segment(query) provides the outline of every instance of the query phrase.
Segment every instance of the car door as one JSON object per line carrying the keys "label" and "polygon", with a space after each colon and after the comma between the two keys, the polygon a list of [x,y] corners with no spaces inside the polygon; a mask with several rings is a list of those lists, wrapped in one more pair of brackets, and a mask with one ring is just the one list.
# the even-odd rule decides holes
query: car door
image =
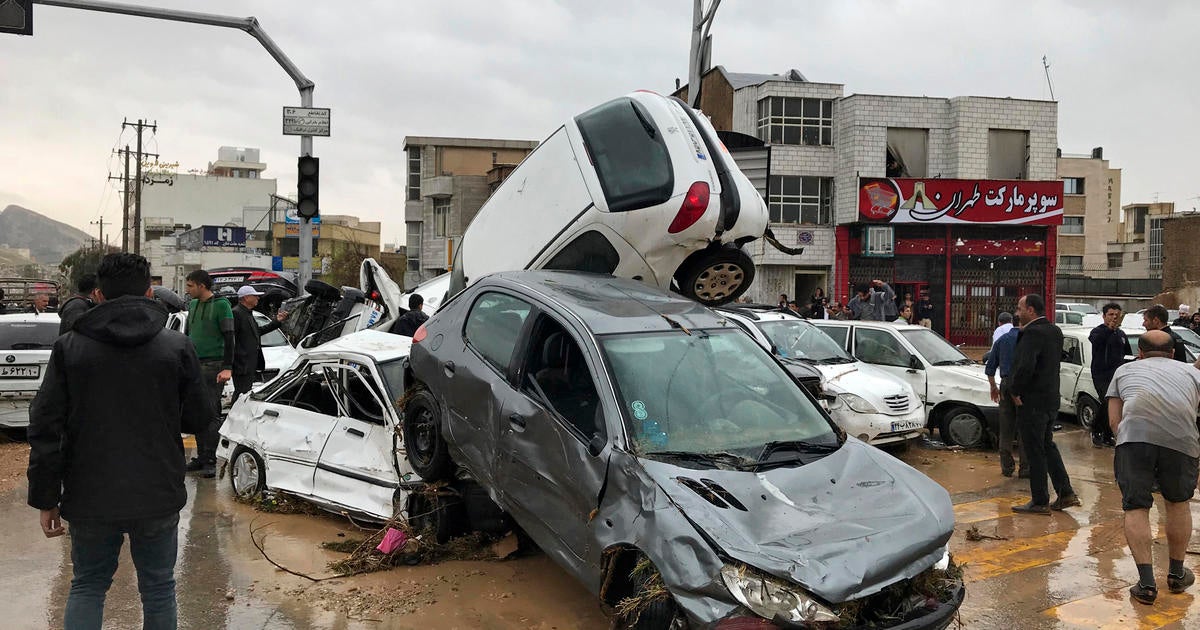
{"label": "car door", "polygon": [[513,356],[533,307],[529,301],[513,294],[496,290],[489,290],[480,293],[473,301],[464,321],[461,346],[446,349],[440,368],[445,381],[446,400],[439,401],[448,412],[447,432],[452,453],[458,463],[463,465],[486,486],[495,488],[494,470],[497,435],[501,429],[501,393],[507,390]]}
{"label": "car door", "polygon": [[605,476],[606,458],[601,455],[607,435],[603,407],[595,375],[600,373],[599,354],[585,351],[580,337],[555,316],[541,311],[518,353],[519,366],[513,384],[504,393],[502,429],[497,450],[497,478],[502,504],[543,549],[573,569],[579,579],[587,580],[586,565],[599,565],[601,550],[590,546],[591,513],[598,507],[600,492]]}
{"label": "car door", "polygon": [[860,326],[855,326],[851,340],[853,356],[909,383],[927,407],[932,402],[928,400],[928,371],[922,359],[910,350],[894,331]]}
{"label": "car door", "polygon": [[386,519],[393,516],[393,495],[399,481],[392,459],[395,418],[384,400],[373,363],[344,360],[336,367],[336,377],[332,382],[343,413],[337,420],[321,453],[314,477],[314,496]]}
{"label": "car door", "polygon": [[251,413],[266,465],[269,486],[305,495],[312,495],[315,472],[319,457],[342,412],[329,381],[336,367],[336,362],[313,360],[291,382],[277,389],[259,403],[251,405]]}
{"label": "car door", "polygon": [[1084,368],[1084,359],[1083,346],[1080,339],[1070,335],[1064,335],[1062,354],[1060,365],[1060,411],[1075,414],[1075,402],[1079,380]]}

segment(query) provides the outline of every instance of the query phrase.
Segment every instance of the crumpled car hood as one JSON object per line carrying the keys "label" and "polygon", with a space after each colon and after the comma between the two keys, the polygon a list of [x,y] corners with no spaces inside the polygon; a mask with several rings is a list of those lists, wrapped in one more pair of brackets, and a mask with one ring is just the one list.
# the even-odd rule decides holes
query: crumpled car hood
{"label": "crumpled car hood", "polygon": [[[711,469],[697,470],[642,458],[643,467],[691,521],[727,556],[802,586],[830,603],[838,603],[876,593],[890,584],[914,576],[940,560],[953,531],[954,518],[950,496],[940,485],[898,460],[851,437],[840,450],[805,466],[775,469],[759,473]],[[683,477],[718,486],[746,508],[720,507],[677,480]]]}

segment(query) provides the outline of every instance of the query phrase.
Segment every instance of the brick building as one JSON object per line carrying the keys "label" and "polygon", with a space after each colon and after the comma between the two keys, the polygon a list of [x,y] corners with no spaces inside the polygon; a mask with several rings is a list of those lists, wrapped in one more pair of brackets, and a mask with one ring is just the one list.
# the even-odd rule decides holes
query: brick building
{"label": "brick building", "polygon": [[[750,297],[771,302],[780,292],[806,299],[817,286],[839,300],[848,298],[856,284],[877,278],[890,282],[898,293],[927,294],[937,307],[934,328],[955,342],[981,343],[989,339],[997,311],[1013,309],[1021,293],[1038,292],[1053,298],[1058,225],[1062,223],[1063,185],[1057,175],[1057,104],[1053,102],[989,97],[935,98],[860,94],[844,95],[843,85],[809,82],[795,69],[779,75],[731,73],[718,66],[703,75],[700,105],[727,139],[753,137],[763,144],[769,156],[761,175],[775,233],[785,244],[805,246],[802,256],[787,256],[759,241],[749,246],[759,270]],[[686,86],[675,93],[685,98]]]}
{"label": "brick building", "polygon": [[[1157,221],[1161,222],[1161,252],[1159,261],[1161,265],[1163,290],[1182,288],[1187,282],[1200,282],[1200,256],[1196,255],[1195,249],[1200,240],[1200,214],[1192,213],[1185,213],[1161,217]],[[1151,240],[1152,257],[1154,253],[1154,241]]]}

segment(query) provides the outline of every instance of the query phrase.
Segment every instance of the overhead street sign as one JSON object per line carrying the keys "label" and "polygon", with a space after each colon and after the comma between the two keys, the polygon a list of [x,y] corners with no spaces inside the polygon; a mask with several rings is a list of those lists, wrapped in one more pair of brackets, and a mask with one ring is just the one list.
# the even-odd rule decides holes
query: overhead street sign
{"label": "overhead street sign", "polygon": [[5,33],[23,35],[32,35],[32,0],[0,0],[0,33]]}
{"label": "overhead street sign", "polygon": [[322,108],[288,107],[286,105],[283,109],[283,135],[318,136],[330,137],[330,108]]}

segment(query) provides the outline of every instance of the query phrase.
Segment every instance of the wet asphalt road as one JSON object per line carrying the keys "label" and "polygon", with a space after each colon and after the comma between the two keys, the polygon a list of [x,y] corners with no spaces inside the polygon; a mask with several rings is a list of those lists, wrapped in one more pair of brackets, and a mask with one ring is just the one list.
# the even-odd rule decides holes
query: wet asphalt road
{"label": "wet asphalt road", "polygon": [[[275,561],[297,572],[326,577],[325,563],[343,556],[320,549],[320,542],[358,534],[352,525],[332,517],[262,514],[231,500],[227,483],[188,478],[189,504],[181,516],[178,586],[181,627],[186,628],[510,628],[607,628],[607,623],[591,596],[549,560],[540,556],[501,562],[452,562],[314,583],[278,570],[264,559],[250,541],[249,528],[263,526],[266,550]],[[1123,539],[1119,492],[1113,480],[1110,449],[1093,449],[1086,434],[1069,424],[1056,438],[1083,506],[1047,517],[1013,514],[1009,506],[1028,500],[1027,481],[1000,477],[996,454],[913,448],[898,456],[944,485],[954,499],[957,524],[952,546],[957,561],[966,563],[967,599],[961,611],[962,628],[1124,628],[1200,628],[1200,604],[1193,593],[1172,595],[1163,588],[1153,608],[1133,603],[1126,592],[1137,576]],[[7,544],[0,560],[0,628],[58,628],[71,576],[67,538],[46,540],[37,528],[35,511],[24,506],[24,485],[0,495],[0,529]],[[139,628],[140,611],[131,564],[126,553],[108,598],[106,628]],[[1160,512],[1152,511],[1157,572],[1165,583],[1166,547]],[[970,527],[1003,540],[968,541],[965,534]],[[1187,565],[1200,568],[1200,556],[1189,556]],[[1200,506],[1193,506],[1200,525]]]}

